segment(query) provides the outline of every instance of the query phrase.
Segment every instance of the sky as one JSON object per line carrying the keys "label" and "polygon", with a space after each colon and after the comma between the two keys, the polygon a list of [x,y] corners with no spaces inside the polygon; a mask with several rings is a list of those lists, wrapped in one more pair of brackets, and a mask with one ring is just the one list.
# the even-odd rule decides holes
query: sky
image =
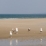
{"label": "sky", "polygon": [[0,0],[0,14],[46,14],[46,0]]}

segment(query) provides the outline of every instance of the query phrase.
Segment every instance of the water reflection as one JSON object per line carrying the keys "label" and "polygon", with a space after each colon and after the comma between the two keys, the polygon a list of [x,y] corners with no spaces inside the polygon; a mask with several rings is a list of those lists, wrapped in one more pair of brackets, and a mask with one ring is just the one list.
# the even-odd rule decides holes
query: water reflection
{"label": "water reflection", "polygon": [[16,44],[17,46],[18,44],[18,39],[15,40]]}
{"label": "water reflection", "polygon": [[10,42],[10,46],[14,46],[18,45],[18,39],[11,39]]}
{"label": "water reflection", "polygon": [[40,39],[40,45],[42,45],[43,41],[43,39]]}
{"label": "water reflection", "polygon": [[[0,46],[46,46],[46,38],[40,38],[42,39],[38,38],[40,39],[27,39],[29,40],[25,39],[5,39],[1,40],[0,38]],[[10,43],[10,44],[9,45],[9,43]]]}
{"label": "water reflection", "polygon": [[42,39],[40,39],[41,41],[42,44]]}
{"label": "water reflection", "polygon": [[10,46],[12,46],[12,40],[10,40]]}

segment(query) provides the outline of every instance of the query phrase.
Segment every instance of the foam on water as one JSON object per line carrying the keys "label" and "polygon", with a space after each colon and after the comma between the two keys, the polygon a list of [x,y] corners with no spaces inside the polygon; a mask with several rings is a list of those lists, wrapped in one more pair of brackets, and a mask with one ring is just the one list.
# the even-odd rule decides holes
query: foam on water
{"label": "foam on water", "polygon": [[5,18],[10,19],[8,18],[12,19],[11,18],[13,19],[16,18],[16,19],[21,18],[25,19],[23,18],[46,18],[46,14],[0,14],[0,19],[5,19],[3,18],[7,19]]}

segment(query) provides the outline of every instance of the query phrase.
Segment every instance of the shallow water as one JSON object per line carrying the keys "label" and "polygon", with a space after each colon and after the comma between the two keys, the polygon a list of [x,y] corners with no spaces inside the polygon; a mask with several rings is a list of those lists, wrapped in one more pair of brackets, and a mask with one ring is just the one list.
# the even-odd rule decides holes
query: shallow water
{"label": "shallow water", "polygon": [[33,39],[24,39],[20,38],[22,39],[0,39],[0,46],[46,46],[46,38]]}

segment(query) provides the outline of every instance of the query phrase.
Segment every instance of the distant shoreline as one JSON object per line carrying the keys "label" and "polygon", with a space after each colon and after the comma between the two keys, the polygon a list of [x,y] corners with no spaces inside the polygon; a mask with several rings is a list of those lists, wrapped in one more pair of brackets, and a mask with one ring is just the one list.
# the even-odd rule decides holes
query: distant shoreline
{"label": "distant shoreline", "polygon": [[46,19],[46,18],[0,18],[1,19]]}

